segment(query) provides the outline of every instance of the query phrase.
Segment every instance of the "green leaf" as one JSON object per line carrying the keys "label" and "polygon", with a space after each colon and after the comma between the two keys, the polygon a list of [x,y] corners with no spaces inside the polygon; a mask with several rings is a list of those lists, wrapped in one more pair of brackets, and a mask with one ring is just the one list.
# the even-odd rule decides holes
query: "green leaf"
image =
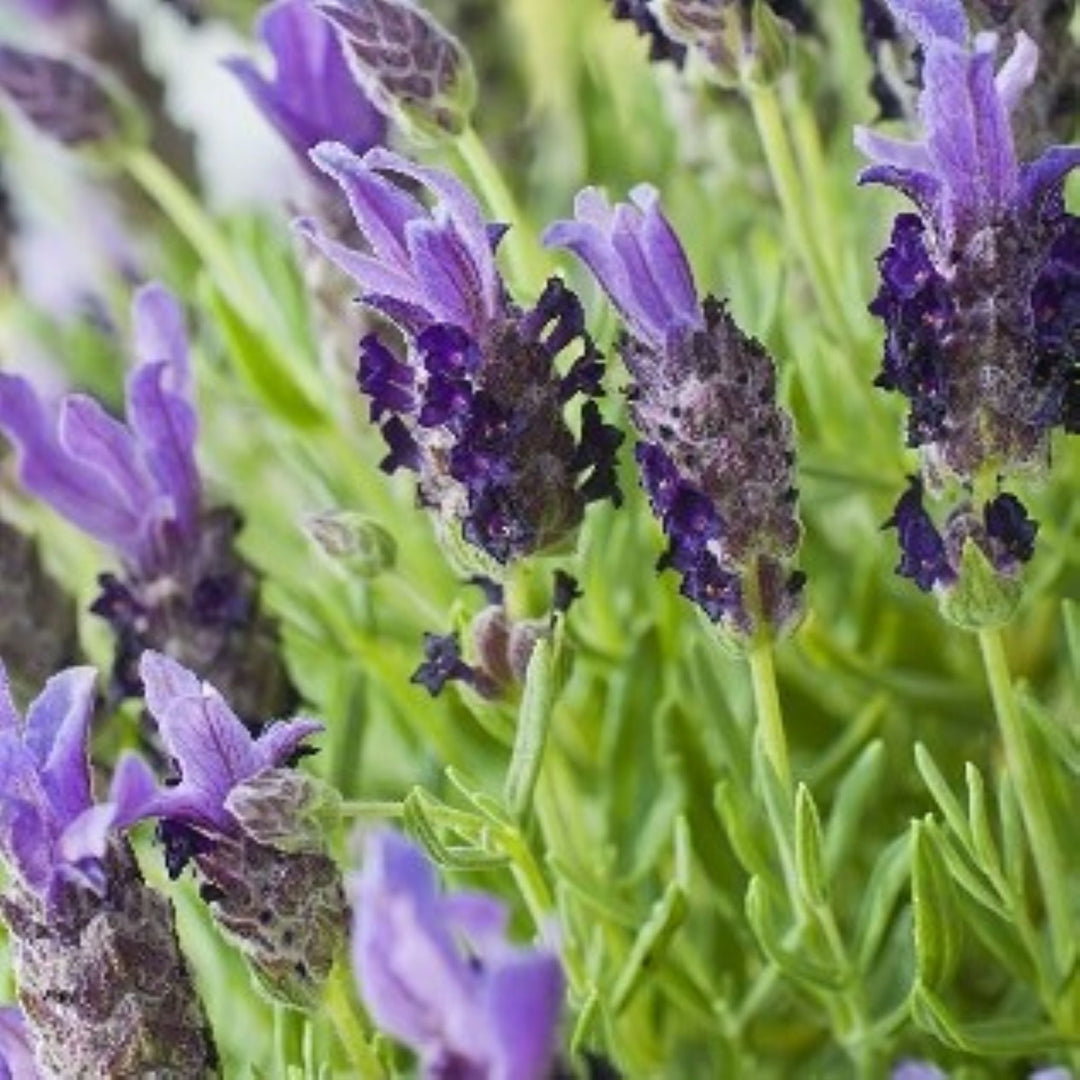
{"label": "green leaf", "polygon": [[247,386],[271,412],[294,428],[308,431],[327,422],[324,413],[312,400],[305,389],[289,370],[289,362],[261,330],[253,327],[208,277],[204,276],[199,281],[200,297],[213,316],[218,326],[234,368]]}
{"label": "green leaf", "polygon": [[906,834],[892,841],[877,858],[867,884],[854,935],[856,963],[860,970],[869,971],[891,922],[898,903],[907,883],[911,867],[911,838]]}
{"label": "green leaf", "polygon": [[966,816],[960,803],[950,788],[926,747],[921,743],[916,743],[914,754],[917,768],[950,828],[965,847],[970,850],[974,847]]}
{"label": "green leaf", "polygon": [[730,842],[739,860],[748,873],[774,884],[777,878],[772,862],[772,853],[768,832],[755,806],[740,800],[740,786],[734,780],[724,779],[716,785],[714,796],[716,808]]}
{"label": "green leaf", "polygon": [[996,878],[1002,874],[1001,861],[990,820],[985,783],[980,770],[969,761],[964,768],[968,791],[968,819],[971,832],[973,848],[978,860],[991,876]]}
{"label": "green leaf", "polygon": [[840,973],[829,967],[816,963],[799,950],[793,928],[784,927],[779,907],[770,895],[770,891],[760,878],[754,877],[749,884],[746,896],[746,911],[748,920],[763,950],[782,972],[797,983],[815,991],[835,991],[843,988],[844,980]]}
{"label": "green leaf", "polygon": [[957,849],[949,836],[943,835],[937,823],[929,822],[926,827],[934,836],[937,849],[944,858],[947,867],[947,871],[955,883],[978,904],[1002,918],[1008,918],[1008,913],[994,889],[987,881],[981,869],[972,865],[968,855]]}
{"label": "green leaf", "polygon": [[637,935],[627,960],[615,983],[611,1000],[611,1007],[614,1015],[621,1014],[643,982],[659,962],[673,937],[686,918],[687,904],[685,892],[677,881],[672,881],[654,906],[648,919]]}
{"label": "green leaf", "polygon": [[554,646],[551,640],[539,639],[529,660],[512,755],[504,786],[504,799],[514,817],[520,821],[525,820],[531,810],[533,794],[539,775],[557,691],[554,673]]}
{"label": "green leaf", "polygon": [[824,865],[822,828],[819,815],[812,796],[805,784],[800,783],[797,789],[795,807],[795,862],[798,886],[805,902],[815,909],[824,906],[827,901],[827,879]]}
{"label": "green leaf", "polygon": [[940,987],[949,981],[959,961],[961,942],[959,915],[954,887],[932,827],[932,819],[912,822],[913,847],[912,886],[917,974],[922,983],[932,988]]}
{"label": "green leaf", "polygon": [[824,844],[824,862],[829,871],[835,871],[865,829],[864,813],[869,800],[878,793],[886,757],[884,743],[879,739],[868,744],[844,776],[838,786],[825,831]]}

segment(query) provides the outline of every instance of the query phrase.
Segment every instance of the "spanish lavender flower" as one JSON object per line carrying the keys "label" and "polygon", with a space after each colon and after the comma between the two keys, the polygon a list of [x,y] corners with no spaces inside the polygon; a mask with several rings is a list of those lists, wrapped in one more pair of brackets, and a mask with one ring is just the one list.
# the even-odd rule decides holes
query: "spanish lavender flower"
{"label": "spanish lavender flower", "polygon": [[75,603],[46,571],[41,562],[37,545],[32,539],[0,519],[0,657],[4,658],[17,700],[28,699],[32,688],[36,690],[50,674],[75,661],[79,651]]}
{"label": "spanish lavender flower", "polygon": [[67,146],[76,147],[113,141],[121,135],[124,124],[114,95],[106,91],[100,77],[84,67],[63,59],[50,57],[22,50],[10,45],[0,44],[0,92],[38,132]]}
{"label": "spanish lavender flower", "polygon": [[[534,308],[523,310],[510,299],[496,266],[493,249],[502,230],[487,226],[473,197],[449,174],[419,166],[380,148],[360,159],[338,145],[323,145],[313,155],[315,162],[343,187],[367,249],[354,251],[325,236],[309,221],[302,225],[309,238],[360,285],[362,301],[397,324],[408,342],[404,355],[373,333],[360,343],[359,385],[371,402],[371,419],[379,421],[390,452],[381,467],[389,473],[403,467],[419,474],[421,500],[437,513],[448,542],[458,548],[457,534],[486,557],[485,572],[569,542],[589,502],[607,498],[618,501],[614,460],[621,435],[602,421],[596,403],[588,399],[581,410],[581,434],[575,437],[563,416],[566,405],[579,395],[592,399],[601,393],[601,360],[585,330],[580,301],[557,279],[550,280]],[[434,197],[431,209],[401,185],[402,179],[414,181]],[[556,371],[555,360],[576,344],[578,352],[565,375]]]}
{"label": "spanish lavender flower", "polygon": [[12,872],[12,879],[0,900],[0,911],[11,932],[19,994],[42,1074],[50,1078],[150,1075],[198,1078],[213,1075],[216,1063],[214,1047],[176,938],[170,904],[145,886],[128,843],[109,836],[110,809],[93,803],[87,747],[88,728],[93,709],[95,672],[88,668],[71,668],[50,679],[21,720],[10,697],[4,668],[0,665],[0,854]]}
{"label": "spanish lavender flower", "polygon": [[24,1016],[19,1008],[12,1006],[0,1007],[0,1080],[41,1080],[41,1075],[35,1063]]}
{"label": "spanish lavender flower", "polygon": [[346,53],[374,103],[407,131],[424,139],[460,134],[469,125],[477,94],[475,74],[467,51],[426,9],[410,0],[324,0],[313,5],[339,31]]}
{"label": "spanish lavender flower", "polygon": [[789,628],[800,615],[803,575],[791,568],[801,537],[793,470],[794,458],[791,419],[777,404],[774,363],[760,344],[742,333],[724,305],[711,297],[700,303],[687,258],[651,187],[641,185],[631,193],[631,202],[612,207],[597,189],[585,189],[575,200],[575,220],[556,223],[545,236],[547,245],[569,248],[584,261],[621,314],[626,331],[619,347],[633,380],[630,392],[631,416],[641,438],[636,453],[642,481],[670,544],[659,565],[672,568],[682,576],[682,592],[712,619],[741,636]]}
{"label": "spanish lavender flower", "polygon": [[453,1077],[462,1080],[547,1080],[554,1064],[564,979],[556,956],[545,950],[524,950],[511,946],[505,938],[508,913],[499,901],[483,893],[440,893],[433,868],[421,853],[398,834],[384,829],[367,835],[361,872],[352,878],[354,967],[363,1000],[377,1025],[418,1053],[426,1080]]}
{"label": "spanish lavender flower", "polygon": [[203,878],[201,893],[219,927],[239,946],[267,991],[285,1002],[303,1007],[315,1006],[345,933],[345,901],[339,870],[325,852],[321,831],[310,822],[321,813],[323,800],[317,786],[303,775],[285,773],[287,766],[306,750],[302,742],[322,725],[305,719],[271,723],[255,738],[214,688],[165,656],[149,651],[143,654],[140,669],[146,691],[146,704],[179,777],[161,786],[141,757],[129,753],[120,761],[112,788],[114,823],[121,828],[150,817],[158,820],[169,875],[177,877],[191,860]]}
{"label": "spanish lavender flower", "polygon": [[275,60],[273,77],[267,78],[251,60],[232,58],[224,64],[239,80],[256,105],[280,133],[304,166],[322,180],[322,174],[312,169],[309,153],[320,141],[335,140],[360,153],[385,140],[386,119],[368,100],[350,69],[335,29],[313,9],[308,0],[278,0],[261,11],[256,30]]}
{"label": "spanish lavender flower", "polygon": [[[922,450],[927,480],[937,490],[949,479],[981,487],[999,477],[1046,467],[1052,429],[1077,430],[1076,335],[1080,313],[1069,292],[1080,268],[1080,222],[1064,210],[1062,188],[1065,177],[1080,161],[1080,148],[1054,147],[1024,166],[1017,161],[1009,118],[1035,75],[1038,53],[1028,36],[1019,34],[1013,54],[994,77],[994,35],[979,35],[973,48],[967,47],[968,23],[958,0],[890,0],[894,14],[925,50],[924,85],[919,107],[928,133],[921,143],[903,143],[859,129],[855,141],[876,162],[860,179],[894,186],[914,201],[919,213],[898,216],[889,247],[880,258],[881,288],[870,309],[885,321],[887,335],[879,387],[904,394],[911,404],[907,443]],[[1010,545],[1030,557],[1030,545]]]}
{"label": "spanish lavender flower", "polygon": [[134,301],[135,351],[139,361],[127,380],[127,425],[114,420],[95,399],[77,393],[64,398],[55,416],[25,378],[0,372],[0,429],[19,450],[21,483],[90,536],[111,547],[121,559],[122,573],[101,575],[102,592],[91,609],[110,623],[118,640],[113,684],[120,695],[139,694],[136,660],[144,647],[161,647],[231,689],[247,717],[292,705],[293,692],[281,662],[275,623],[258,610],[258,578],[234,549],[240,520],[228,509],[205,509],[194,453],[198,417],[192,404],[187,342],[182,312],[175,298],[161,285],[141,288]]}

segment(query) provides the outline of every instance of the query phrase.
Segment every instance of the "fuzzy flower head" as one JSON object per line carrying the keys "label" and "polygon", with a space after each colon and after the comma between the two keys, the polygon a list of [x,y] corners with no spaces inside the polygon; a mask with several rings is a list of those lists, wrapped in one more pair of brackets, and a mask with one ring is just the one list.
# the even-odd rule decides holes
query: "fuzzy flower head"
{"label": "fuzzy flower head", "polygon": [[493,897],[475,892],[441,893],[433,867],[417,848],[392,831],[376,831],[367,836],[362,869],[350,882],[353,902],[353,959],[362,998],[373,1019],[385,1032],[409,1046],[419,1056],[426,1080],[452,1076],[461,1080],[545,1080],[553,1069],[564,984],[559,962],[550,951],[517,949],[506,940],[507,909]]}
{"label": "fuzzy flower head", "polygon": [[626,330],[620,349],[633,379],[630,391],[631,415],[641,438],[636,453],[642,481],[670,544],[659,565],[674,568],[682,577],[682,591],[711,619],[742,638],[766,629],[779,633],[798,620],[803,576],[791,568],[801,537],[794,485],[792,424],[777,402],[774,363],[759,343],[743,334],[724,305],[710,298],[701,303],[686,256],[651,187],[641,186],[632,191],[630,202],[611,206],[599,191],[587,188],[575,201],[575,220],[555,224],[544,238],[550,246],[569,248],[587,265],[620,313]]}
{"label": "fuzzy flower head", "polygon": [[257,22],[257,32],[271,54],[274,65],[272,75],[268,77],[250,60],[235,57],[224,64],[237,78],[264,116],[273,124],[305,167],[311,169],[309,153],[318,143],[332,139],[359,153],[384,141],[387,126],[383,115],[372,105],[354,77],[335,29],[313,9],[308,0],[277,0],[262,11]]}
{"label": "fuzzy flower head", "polygon": [[[503,230],[487,225],[474,198],[454,177],[377,148],[359,159],[340,146],[327,144],[314,153],[314,162],[343,187],[366,247],[357,251],[334,241],[310,222],[301,223],[306,236],[359,285],[361,300],[397,325],[405,341],[404,352],[371,334],[360,345],[359,383],[390,450],[381,467],[388,472],[404,467],[419,474],[421,500],[435,511],[450,549],[465,556],[462,540],[480,555],[478,569],[490,573],[522,557],[558,546],[571,539],[590,501],[618,497],[614,460],[621,435],[603,422],[593,398],[600,394],[601,358],[584,331],[584,315],[578,299],[557,279],[552,279],[533,308],[521,309],[511,300],[496,265],[494,248]],[[565,416],[566,405],[582,395],[580,435],[573,434]],[[576,354],[563,374],[556,367],[556,360],[572,349]],[[431,197],[430,205],[420,199],[417,188]]]}
{"label": "fuzzy flower head", "polygon": [[321,729],[320,723],[303,719],[272,723],[255,737],[218,693],[185,668],[159,653],[144,652],[141,667],[147,705],[178,775],[172,783],[160,784],[142,758],[130,753],[121,760],[111,790],[113,824],[122,828],[144,819],[156,819],[168,870],[174,878],[193,860],[203,883],[200,891],[220,929],[242,950],[258,980],[272,997],[301,1009],[315,1007],[345,932],[345,904],[340,872],[326,853],[319,824],[320,792],[314,782],[288,768],[305,751],[304,740]]}
{"label": "fuzzy flower head", "polygon": [[23,886],[49,907],[58,901],[64,886],[75,885],[98,891],[103,885],[102,858],[106,848],[107,816],[93,802],[87,740],[94,704],[95,671],[89,667],[71,668],[51,678],[22,718],[17,712],[10,693],[5,670],[0,663],[0,853]]}
{"label": "fuzzy flower head", "polygon": [[67,395],[55,410],[42,399],[27,379],[0,372],[0,430],[14,445],[19,455],[19,477],[24,487],[86,533],[114,549],[125,563],[142,576],[151,576],[174,562],[180,549],[195,542],[202,494],[194,456],[197,419],[191,400],[188,346],[179,304],[163,286],[150,284],[137,293],[133,306],[136,365],[127,379],[127,423],[119,423],[93,398],[79,394]]}

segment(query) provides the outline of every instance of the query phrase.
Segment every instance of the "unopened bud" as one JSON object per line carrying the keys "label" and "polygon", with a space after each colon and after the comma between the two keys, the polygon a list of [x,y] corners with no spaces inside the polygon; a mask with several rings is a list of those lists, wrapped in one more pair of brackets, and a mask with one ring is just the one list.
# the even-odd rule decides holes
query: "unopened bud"
{"label": "unopened bud", "polygon": [[397,545],[391,534],[375,520],[359,513],[346,511],[332,511],[310,516],[303,525],[309,536],[327,556],[361,577],[374,578],[394,567],[397,555]]}
{"label": "unopened bud", "polygon": [[324,852],[326,847],[326,837],[338,821],[341,798],[336,791],[309,775],[294,769],[273,768],[264,770],[232,788],[226,800],[226,807],[246,834],[259,843],[285,853]]}
{"label": "unopened bud", "polygon": [[339,29],[347,58],[372,101],[414,138],[436,141],[461,134],[469,125],[477,94],[475,75],[470,58],[461,43],[425,11],[408,0],[328,0],[315,8]]}

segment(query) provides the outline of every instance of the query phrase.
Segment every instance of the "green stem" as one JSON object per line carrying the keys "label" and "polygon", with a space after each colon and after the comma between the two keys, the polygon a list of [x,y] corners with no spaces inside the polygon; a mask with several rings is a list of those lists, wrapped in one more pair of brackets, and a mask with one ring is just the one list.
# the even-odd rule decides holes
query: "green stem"
{"label": "green stem", "polygon": [[346,962],[340,958],[333,968],[327,982],[324,1004],[340,1040],[360,1080],[383,1080],[386,1076],[385,1070],[371,1046],[365,1028],[355,1007],[350,972]]}
{"label": "green stem", "polygon": [[755,645],[749,656],[749,660],[758,724],[758,733],[766,754],[784,790],[790,793],[792,786],[792,777],[775,673],[772,642],[764,641]]}
{"label": "green stem", "polygon": [[803,183],[797,161],[792,148],[774,88],[764,85],[749,87],[747,94],[760,140],[788,228],[813,289],[839,337],[850,345],[854,345],[856,338],[846,315],[829,262],[818,247],[802,195]]}
{"label": "green stem", "polygon": [[980,647],[1004,748],[1006,764],[1015,788],[1031,846],[1036,870],[1042,887],[1057,975],[1061,979],[1071,971],[1076,952],[1076,943],[1073,935],[1065,864],[1015,695],[1000,629],[984,629],[979,632]]}
{"label": "green stem", "polygon": [[540,291],[549,272],[550,260],[537,242],[498,166],[473,128],[468,126],[454,144],[463,165],[496,220],[511,227],[503,243],[506,249],[511,278],[525,294],[531,295]]}

